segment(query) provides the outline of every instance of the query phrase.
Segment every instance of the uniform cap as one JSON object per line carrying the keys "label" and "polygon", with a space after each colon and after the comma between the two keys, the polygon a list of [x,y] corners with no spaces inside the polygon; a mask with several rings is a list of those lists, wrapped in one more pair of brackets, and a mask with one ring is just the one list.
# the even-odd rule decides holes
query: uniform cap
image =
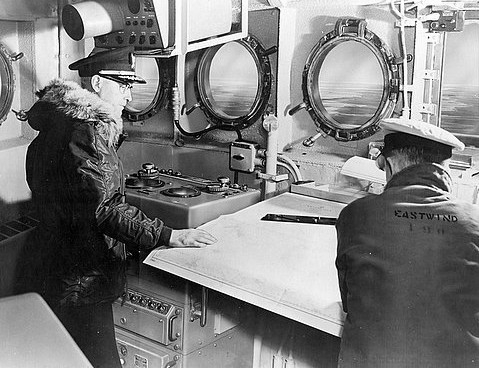
{"label": "uniform cap", "polygon": [[[380,127],[385,130],[385,143],[391,141],[391,136],[388,140],[388,135],[392,135],[394,133],[402,133],[403,143],[398,142],[398,139],[394,139],[395,144],[405,146],[412,143],[431,146],[435,142],[440,144],[438,146],[444,145],[450,149],[454,148],[462,151],[465,147],[464,143],[462,142],[449,132],[432,124],[419,120],[415,120],[400,118],[390,118],[388,119],[383,119],[380,123]],[[413,137],[419,137],[420,139],[414,139]],[[407,135],[412,136],[409,140]]]}
{"label": "uniform cap", "polygon": [[134,63],[133,47],[125,47],[108,50],[95,48],[88,57],[79,60],[69,65],[69,70],[78,70],[80,77],[90,77],[95,75],[99,75],[105,78],[110,79],[123,84],[140,83],[144,84],[146,81],[135,74]]}

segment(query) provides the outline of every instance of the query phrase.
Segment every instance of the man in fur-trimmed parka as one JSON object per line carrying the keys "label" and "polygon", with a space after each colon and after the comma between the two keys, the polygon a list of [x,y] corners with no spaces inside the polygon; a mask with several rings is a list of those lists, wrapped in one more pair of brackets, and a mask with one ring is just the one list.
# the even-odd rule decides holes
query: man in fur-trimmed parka
{"label": "man in fur-trimmed parka", "polygon": [[386,173],[387,184],[382,194],[356,200],[343,209],[337,222],[338,248],[336,264],[338,271],[343,308],[347,315],[343,330],[338,367],[389,368],[426,368],[479,367],[479,206],[456,199],[451,193],[453,184],[448,169],[448,162],[453,148],[463,149],[465,145],[449,132],[425,122],[402,119],[389,119],[380,123],[385,132],[384,147],[376,162]]}
{"label": "man in fur-trimmed parka", "polygon": [[111,304],[123,293],[125,285],[125,242],[138,245],[140,249],[147,251],[162,245],[177,247],[202,247],[213,243],[217,240],[206,231],[193,229],[173,230],[164,225],[160,219],[149,219],[140,210],[124,202],[124,176],[122,166],[115,150],[122,130],[122,110],[131,97],[132,83],[144,83],[143,79],[134,74],[131,49],[123,48],[99,52],[95,49],[90,56],[71,65],[89,85],[89,90],[83,89],[77,83],[55,80],[37,93],[39,99],[28,113],[29,124],[39,133],[28,149],[26,164],[27,180],[30,187],[40,223],[37,229],[38,238],[35,255],[42,265],[38,278],[38,289],[88,358],[95,367],[120,367],[115,340]]}

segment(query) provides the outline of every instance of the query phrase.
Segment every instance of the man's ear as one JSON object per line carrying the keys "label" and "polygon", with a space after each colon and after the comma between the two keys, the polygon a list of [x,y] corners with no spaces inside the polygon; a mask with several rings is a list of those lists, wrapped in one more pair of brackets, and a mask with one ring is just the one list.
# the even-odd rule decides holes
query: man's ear
{"label": "man's ear", "polygon": [[385,157],[381,154],[376,158],[376,165],[380,170],[385,171],[386,165],[386,161]]}
{"label": "man's ear", "polygon": [[90,81],[92,89],[97,93],[100,91],[102,84],[102,79],[99,75],[95,75],[93,76],[92,76]]}

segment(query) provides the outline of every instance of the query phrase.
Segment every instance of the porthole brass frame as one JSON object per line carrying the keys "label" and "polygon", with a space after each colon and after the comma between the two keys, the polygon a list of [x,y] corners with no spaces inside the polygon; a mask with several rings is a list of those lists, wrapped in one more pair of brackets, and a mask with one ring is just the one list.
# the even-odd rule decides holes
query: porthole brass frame
{"label": "porthole brass frame", "polygon": [[[336,23],[334,30],[322,37],[309,54],[302,74],[302,86],[304,106],[314,121],[317,127],[327,134],[339,141],[347,141],[360,140],[372,135],[379,130],[378,124],[380,120],[390,116],[394,109],[399,93],[400,77],[395,56],[386,44],[375,34],[367,29],[365,19],[339,19]],[[331,50],[345,42],[359,42],[371,50],[378,60],[383,76],[383,91],[380,103],[373,116],[360,126],[353,128],[345,128],[324,108],[319,91],[319,75],[323,62]]]}
{"label": "porthole brass frame", "polygon": [[171,88],[174,78],[175,65],[174,64],[174,59],[168,58],[155,58],[158,70],[158,75],[159,81],[157,90],[153,99],[149,106],[139,112],[131,112],[126,106],[123,112],[123,117],[132,122],[145,120],[155,115],[160,111],[168,107]]}
{"label": "porthole brass frame", "polygon": [[6,119],[11,107],[13,100],[15,88],[15,77],[14,72],[12,67],[11,58],[6,49],[4,45],[0,44],[0,76],[1,80],[0,101],[0,124]]}
{"label": "porthole brass frame", "polygon": [[249,52],[253,59],[257,69],[258,75],[257,93],[253,104],[249,112],[245,115],[234,118],[228,118],[219,112],[211,102],[209,77],[212,60],[218,51],[224,44],[208,48],[203,53],[198,61],[195,76],[195,91],[199,106],[209,121],[220,129],[227,130],[241,130],[253,124],[259,117],[263,115],[267,107],[271,92],[272,75],[269,57],[269,53],[254,36],[250,35],[246,39],[232,41],[240,44]]}

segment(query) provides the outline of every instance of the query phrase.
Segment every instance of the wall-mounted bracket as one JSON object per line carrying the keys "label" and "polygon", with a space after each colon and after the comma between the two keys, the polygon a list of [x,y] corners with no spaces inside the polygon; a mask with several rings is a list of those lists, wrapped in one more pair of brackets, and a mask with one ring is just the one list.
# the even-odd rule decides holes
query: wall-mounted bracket
{"label": "wall-mounted bracket", "polygon": [[439,70],[435,70],[427,69],[429,70],[424,70],[424,74],[423,77],[424,79],[433,80],[439,80],[440,78],[440,72]]}
{"label": "wall-mounted bracket", "polygon": [[272,182],[279,182],[283,181],[288,180],[288,174],[273,175],[269,174],[261,173],[257,173],[257,177],[260,179]]}
{"label": "wall-mounted bracket", "polygon": [[432,103],[423,103],[420,109],[420,112],[424,114],[435,115],[437,115],[437,105]]}

